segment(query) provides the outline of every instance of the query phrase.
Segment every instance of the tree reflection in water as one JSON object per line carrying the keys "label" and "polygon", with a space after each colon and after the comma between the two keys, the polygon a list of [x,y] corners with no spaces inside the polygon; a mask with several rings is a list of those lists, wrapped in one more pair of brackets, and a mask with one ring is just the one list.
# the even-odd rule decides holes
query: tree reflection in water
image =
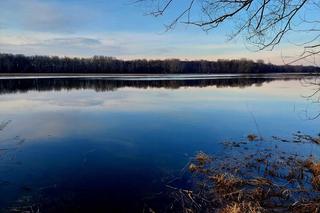
{"label": "tree reflection in water", "polygon": [[[99,92],[110,91],[125,87],[142,88],[158,88],[177,89],[181,87],[203,87],[214,86],[219,88],[226,87],[236,87],[243,88],[255,85],[256,86],[260,86],[264,83],[279,79],[271,76],[263,77],[265,76],[255,77],[243,77],[237,76],[237,77],[198,79],[184,79],[180,80],[174,79],[160,80],[156,79],[146,80],[142,78],[133,80],[127,79],[93,78],[87,78],[83,77],[75,78],[38,78],[16,79],[0,79],[0,94],[34,91],[49,91],[53,90],[57,91],[61,90],[86,89],[92,89]],[[302,78],[302,76],[293,76],[281,78],[281,80],[296,79]]]}

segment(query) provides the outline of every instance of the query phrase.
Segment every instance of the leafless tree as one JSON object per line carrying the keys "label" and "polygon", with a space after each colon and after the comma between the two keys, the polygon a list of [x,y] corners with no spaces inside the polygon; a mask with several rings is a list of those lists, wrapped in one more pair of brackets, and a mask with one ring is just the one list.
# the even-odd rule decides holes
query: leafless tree
{"label": "leafless tree", "polygon": [[167,25],[167,30],[173,29],[179,23],[197,26],[206,31],[212,30],[229,21],[229,26],[232,26],[232,32],[230,32],[230,39],[242,35],[248,43],[258,50],[262,50],[267,49],[271,50],[283,40],[287,34],[293,33],[295,37],[299,36],[298,41],[292,41],[293,45],[300,46],[302,50],[300,55],[297,55],[293,58],[283,57],[286,64],[291,64],[303,61],[307,61],[310,64],[318,65],[320,53],[320,0],[183,0],[138,0],[137,3],[147,4],[152,7],[150,14],[154,16],[161,16],[172,12],[174,16],[173,20]]}
{"label": "leafless tree", "polygon": [[[294,64],[301,63],[320,66],[320,0],[183,0],[137,0],[136,2],[150,7],[148,14],[156,17],[168,15],[169,17],[173,17],[166,27],[166,30],[171,30],[178,24],[185,24],[198,27],[207,32],[215,29],[219,27],[228,27],[229,32],[229,39],[242,36],[247,44],[255,50],[272,50],[285,39],[291,44],[294,51],[285,52],[282,57],[284,64]],[[304,78],[304,86],[308,86],[314,92],[305,97],[311,104],[311,109],[306,109],[306,116],[311,119],[320,118],[320,112],[315,112],[318,108],[313,106],[320,104],[320,85],[319,78]]]}

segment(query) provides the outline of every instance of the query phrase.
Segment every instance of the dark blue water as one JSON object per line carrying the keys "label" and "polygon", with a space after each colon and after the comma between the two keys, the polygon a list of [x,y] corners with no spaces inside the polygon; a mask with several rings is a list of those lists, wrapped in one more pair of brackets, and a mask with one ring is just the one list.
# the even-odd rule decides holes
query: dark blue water
{"label": "dark blue water", "polygon": [[[177,175],[195,153],[200,150],[210,153],[223,154],[221,142],[227,140],[241,140],[251,133],[259,135],[267,139],[273,136],[289,137],[297,131],[316,136],[320,131],[320,119],[311,119],[320,111],[320,106],[303,97],[311,94],[316,87],[309,87],[304,80],[286,77],[285,80],[278,77],[225,77],[220,79],[166,79],[130,80],[96,78],[50,79],[4,79],[0,80],[0,173],[0,208],[2,212],[32,208],[35,213],[38,208],[41,212],[141,212],[149,197],[164,190],[166,183]],[[308,145],[304,148],[286,145],[286,149],[291,149],[296,152],[320,154]]]}

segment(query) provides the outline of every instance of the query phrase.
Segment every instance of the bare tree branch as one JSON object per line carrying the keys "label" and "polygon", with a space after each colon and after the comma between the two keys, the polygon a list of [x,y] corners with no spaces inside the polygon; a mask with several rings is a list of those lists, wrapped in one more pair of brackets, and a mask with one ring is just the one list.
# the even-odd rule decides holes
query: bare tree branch
{"label": "bare tree branch", "polygon": [[[318,60],[316,58],[320,54],[320,2],[317,0],[190,0],[186,1],[162,0],[139,0],[138,2],[143,3],[147,2],[156,5],[151,13],[153,16],[165,15],[169,7],[173,8],[178,11],[172,21],[167,26],[167,30],[173,29],[179,23],[197,26],[205,31],[209,31],[218,27],[225,22],[229,22],[234,26],[235,32],[230,35],[231,40],[237,36],[243,35],[248,43],[260,50],[266,49],[271,50],[280,43],[288,32],[312,33],[312,36],[304,36],[300,39],[303,41],[303,52],[296,58],[284,63],[290,64],[311,59],[310,63],[317,65]],[[311,7],[319,12],[309,13],[307,9]]]}

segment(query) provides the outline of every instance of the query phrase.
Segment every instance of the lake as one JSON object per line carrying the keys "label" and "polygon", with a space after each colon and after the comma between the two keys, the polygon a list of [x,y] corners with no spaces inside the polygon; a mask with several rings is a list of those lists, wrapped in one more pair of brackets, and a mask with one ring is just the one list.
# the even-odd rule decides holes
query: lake
{"label": "lake", "polygon": [[[201,150],[211,154],[224,155],[222,142],[228,140],[244,140],[248,134],[256,134],[269,141],[274,136],[289,138],[298,131],[315,136],[319,134],[320,119],[315,117],[320,111],[319,103],[314,103],[318,98],[317,94],[308,99],[319,87],[319,79],[313,76],[293,75],[210,75],[138,76],[53,76],[36,78],[32,77],[0,77],[0,212],[9,212],[13,210],[29,210],[45,212],[140,212],[150,202],[151,198],[165,190],[167,182],[177,176],[193,155]],[[319,149],[310,144],[303,147],[289,144],[282,147],[297,153],[320,155]],[[165,198],[154,205],[165,205]]]}

